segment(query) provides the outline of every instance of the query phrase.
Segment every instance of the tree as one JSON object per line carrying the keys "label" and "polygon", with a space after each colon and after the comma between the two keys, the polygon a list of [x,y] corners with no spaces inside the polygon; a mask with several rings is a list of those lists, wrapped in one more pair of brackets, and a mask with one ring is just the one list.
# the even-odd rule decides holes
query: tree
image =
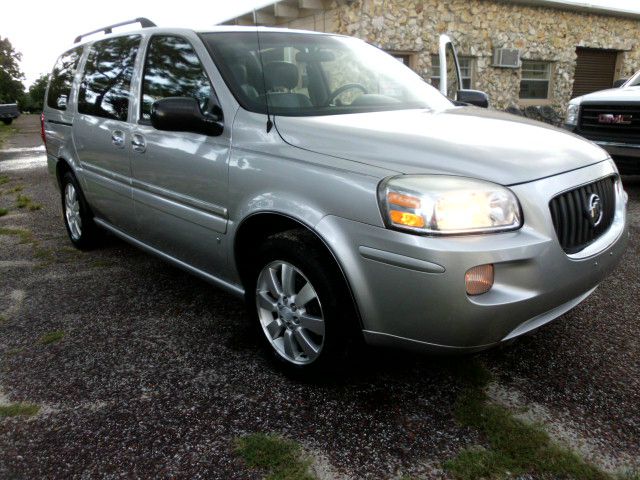
{"label": "tree", "polygon": [[37,79],[29,89],[21,105],[21,110],[28,110],[32,112],[41,112],[43,108],[44,99],[49,77],[48,74],[43,74]]}
{"label": "tree", "polygon": [[0,37],[0,103],[12,103],[21,98],[24,93],[24,86],[22,82],[24,76],[20,69],[19,65],[22,55],[14,49],[12,45],[8,39]]}

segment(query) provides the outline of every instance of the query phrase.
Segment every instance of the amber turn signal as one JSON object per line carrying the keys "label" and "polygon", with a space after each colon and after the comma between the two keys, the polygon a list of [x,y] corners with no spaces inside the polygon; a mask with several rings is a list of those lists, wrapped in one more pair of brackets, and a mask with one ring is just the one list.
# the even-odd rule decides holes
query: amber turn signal
{"label": "amber turn signal", "polygon": [[494,268],[493,264],[487,264],[470,268],[465,274],[466,291],[468,295],[479,295],[487,292],[492,288],[494,281]]}
{"label": "amber turn signal", "polygon": [[417,228],[421,228],[425,226],[425,222],[423,217],[412,213],[395,210],[390,210],[390,217],[393,223],[404,226]]}
{"label": "amber turn signal", "polygon": [[396,205],[413,209],[417,209],[421,207],[421,202],[419,198],[395,192],[389,192],[387,197],[389,204]]}

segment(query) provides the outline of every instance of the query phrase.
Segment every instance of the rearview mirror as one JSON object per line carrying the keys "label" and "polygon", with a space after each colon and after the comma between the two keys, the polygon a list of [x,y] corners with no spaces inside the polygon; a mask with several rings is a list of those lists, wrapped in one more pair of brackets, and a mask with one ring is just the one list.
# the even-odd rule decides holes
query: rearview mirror
{"label": "rearview mirror", "polygon": [[622,79],[616,80],[613,84],[613,88],[619,88],[623,85],[629,80],[625,78],[626,79]]}
{"label": "rearview mirror", "polygon": [[222,111],[219,107],[215,107],[213,114],[203,114],[201,110],[198,102],[195,98],[185,97],[169,97],[157,101],[153,103],[151,111],[151,123],[153,127],[159,130],[170,131],[191,132],[214,136],[220,135],[224,129]]}
{"label": "rearview mirror", "polygon": [[457,96],[456,100],[461,103],[468,104],[484,108],[489,108],[489,99],[488,95],[484,92],[476,90],[462,89],[457,92]]}

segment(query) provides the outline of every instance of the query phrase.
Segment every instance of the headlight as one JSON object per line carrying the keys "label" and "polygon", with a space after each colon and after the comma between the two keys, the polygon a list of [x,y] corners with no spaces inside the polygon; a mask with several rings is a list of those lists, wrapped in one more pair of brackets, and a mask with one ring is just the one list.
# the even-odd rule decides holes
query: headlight
{"label": "headlight", "polygon": [[580,109],[580,104],[569,104],[567,111],[566,120],[565,122],[567,125],[576,126],[578,122],[579,113]]}
{"label": "headlight", "polygon": [[388,227],[411,231],[415,233],[438,235],[506,231],[520,228],[522,224],[522,217],[519,203],[515,195],[508,189],[499,185],[483,181],[461,177],[438,175],[403,175],[385,179],[379,186],[379,199],[383,215]]}

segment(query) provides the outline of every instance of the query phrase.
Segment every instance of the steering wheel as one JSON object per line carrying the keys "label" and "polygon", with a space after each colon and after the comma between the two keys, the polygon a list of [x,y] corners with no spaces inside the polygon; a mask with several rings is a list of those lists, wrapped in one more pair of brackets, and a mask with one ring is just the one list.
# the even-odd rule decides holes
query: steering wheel
{"label": "steering wheel", "polygon": [[365,94],[369,93],[366,87],[361,84],[357,83],[350,83],[341,86],[337,88],[337,89],[330,93],[325,103],[326,106],[330,105],[337,97],[346,91],[352,89],[357,89],[361,90]]}

